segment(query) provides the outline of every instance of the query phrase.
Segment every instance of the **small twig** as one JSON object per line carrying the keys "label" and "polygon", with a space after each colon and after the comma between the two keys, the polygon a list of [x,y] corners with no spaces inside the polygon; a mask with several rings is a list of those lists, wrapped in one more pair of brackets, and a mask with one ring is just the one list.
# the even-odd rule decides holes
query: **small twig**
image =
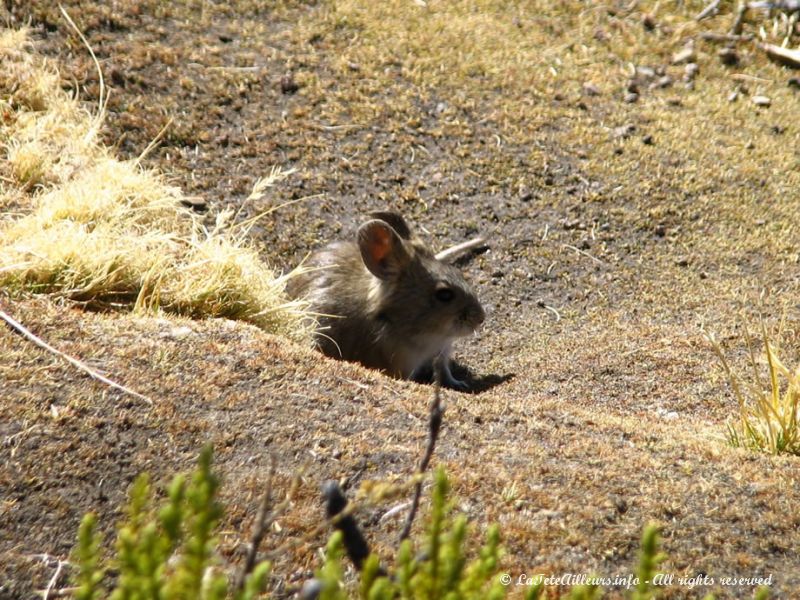
{"label": "small twig", "polygon": [[563,247],[573,250],[578,253],[587,257],[599,264],[603,264],[603,261],[580,249],[572,245],[568,244],[562,244]]}
{"label": "small twig", "polygon": [[56,584],[61,573],[63,566],[69,562],[67,561],[63,561],[59,559],[58,561],[56,570],[43,593],[43,600],[48,600],[51,591]]}
{"label": "small twig", "polygon": [[721,0],[713,0],[695,17],[695,21],[700,21],[716,13]]}
{"label": "small twig", "polygon": [[151,405],[153,404],[152,400],[147,397],[117,383],[100,374],[84,363],[54,348],[31,332],[4,311],[0,310],[0,318],[6,322],[9,327],[39,347],[62,358],[74,366],[83,371],[93,378],[111,387],[142,400]]}
{"label": "small twig", "polygon": [[470,240],[466,241],[441,251],[435,255],[435,258],[440,261],[446,261],[456,257],[469,251],[486,245],[486,239],[481,236]]}
{"label": "small twig", "polygon": [[558,310],[555,308],[546,304],[542,301],[540,301],[536,304],[542,308],[543,308],[549,311],[554,314],[556,318],[556,322],[559,322],[561,320],[561,316]]}
{"label": "small twig", "polygon": [[99,83],[98,102],[98,112],[94,120],[92,127],[87,135],[94,135],[102,122],[108,101],[108,94],[106,93],[103,74],[98,60],[91,46],[86,38],[74,22],[61,4],[59,4],[59,8],[65,19],[77,34],[82,42],[89,52],[97,70]]}
{"label": "small twig", "polygon": [[727,33],[707,32],[700,33],[700,38],[706,41],[723,43],[732,42],[747,42],[752,40],[754,36],[750,34],[739,34],[739,35]]}
{"label": "small twig", "polygon": [[759,47],[767,53],[768,58],[785,66],[796,68],[800,68],[800,50],[792,50],[771,44],[759,44]]}
{"label": "small twig", "polygon": [[[434,361],[434,395],[430,409],[428,439],[425,452],[419,464],[417,472],[420,476],[425,473],[433,454],[442,422],[443,412],[441,401],[442,357],[440,354]],[[419,505],[422,489],[422,481],[421,476],[415,486],[414,495],[409,513],[404,527],[398,540],[401,542],[409,536]]]}
{"label": "small twig", "polygon": [[774,83],[775,80],[747,74],[745,73],[735,73],[730,75],[730,78],[737,81],[749,81],[763,83]]}
{"label": "small twig", "polygon": [[251,573],[255,566],[257,552],[265,534],[275,517],[275,513],[270,511],[272,503],[272,489],[276,466],[275,455],[270,455],[270,466],[265,489],[260,509],[253,531],[250,544],[243,568],[237,580],[235,588],[235,596],[243,590],[247,576]]}
{"label": "small twig", "polygon": [[171,116],[166,123],[140,154],[135,161],[137,165],[141,164],[145,157],[151,153],[158,145],[168,129],[174,120]]}
{"label": "small twig", "polygon": [[741,2],[738,7],[736,15],[733,23],[731,28],[729,32],[732,35],[740,35],[742,31],[744,19],[748,10],[748,6],[746,2]]}
{"label": "small twig", "polygon": [[380,522],[390,519],[390,518],[411,506],[411,502],[407,501],[399,504],[390,509],[383,514],[379,519]]}

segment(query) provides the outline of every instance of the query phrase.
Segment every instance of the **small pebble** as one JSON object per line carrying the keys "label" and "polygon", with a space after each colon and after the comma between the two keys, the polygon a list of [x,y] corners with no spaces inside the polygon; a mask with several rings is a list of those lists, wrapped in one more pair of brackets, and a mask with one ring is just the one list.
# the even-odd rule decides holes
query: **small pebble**
{"label": "small pebble", "polygon": [[634,103],[638,102],[639,94],[631,92],[627,92],[624,98],[624,102],[627,103]]}
{"label": "small pebble", "polygon": [[699,72],[699,67],[697,63],[692,62],[687,64],[684,69],[684,81],[692,81],[696,76]]}
{"label": "small pebble", "polygon": [[659,88],[663,89],[671,86],[673,82],[673,78],[668,75],[664,75],[651,85],[652,89]]}
{"label": "small pebble", "polygon": [[653,145],[654,143],[654,138],[650,134],[646,135],[642,138],[642,142],[646,145]]}
{"label": "small pebble", "polygon": [[752,102],[757,106],[762,107],[771,107],[771,99],[768,97],[759,95],[752,98]]}
{"label": "small pebble", "polygon": [[738,100],[739,95],[739,91],[735,89],[728,97],[728,101],[730,102],[734,102]]}
{"label": "small pebble", "polygon": [[636,125],[629,123],[616,128],[613,131],[613,137],[615,138],[628,139],[636,130]]}
{"label": "small pebble", "polygon": [[656,72],[653,68],[645,66],[636,66],[636,76],[645,79],[651,79],[655,78]]}
{"label": "small pebble", "polygon": [[685,63],[694,62],[695,58],[695,53],[693,47],[687,47],[675,54],[672,58],[672,64],[676,65]]}
{"label": "small pebble", "polygon": [[589,82],[585,82],[582,86],[584,94],[588,96],[598,96],[602,93],[596,84]]}

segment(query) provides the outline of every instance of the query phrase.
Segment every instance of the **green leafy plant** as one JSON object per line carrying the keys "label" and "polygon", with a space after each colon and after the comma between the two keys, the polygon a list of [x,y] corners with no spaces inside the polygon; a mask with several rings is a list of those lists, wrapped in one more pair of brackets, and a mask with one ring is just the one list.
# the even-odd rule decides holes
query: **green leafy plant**
{"label": "green leafy plant", "polygon": [[[404,540],[398,550],[392,576],[382,569],[377,556],[373,554],[366,559],[361,571],[356,594],[352,590],[349,595],[343,584],[344,537],[341,531],[334,533],[329,541],[324,566],[317,572],[314,586],[320,600],[344,600],[355,597],[365,600],[396,600],[503,599],[510,590],[508,575],[499,572],[501,553],[499,528],[495,525],[489,528],[485,542],[474,558],[469,559],[465,549],[468,530],[466,518],[462,515],[453,517],[451,513],[452,503],[447,500],[450,485],[441,467],[435,474],[430,515],[423,541],[422,552],[416,552],[411,540]],[[639,582],[626,596],[631,600],[652,600],[660,595],[660,589],[653,584],[659,564],[666,558],[658,549],[659,528],[652,524],[645,527],[642,537],[636,576]],[[603,597],[604,591],[597,583],[590,583],[573,587],[568,597],[572,600],[595,600]],[[537,600],[544,597],[546,577],[533,579],[524,596],[526,600]],[[707,596],[705,600],[713,600],[713,596]]]}
{"label": "green leafy plant", "polygon": [[[488,600],[505,598],[506,590],[499,578],[498,567],[501,554],[499,530],[497,526],[490,527],[485,542],[474,559],[468,560],[465,547],[468,520],[462,515],[452,518],[451,504],[448,500],[449,483],[441,467],[435,475],[429,521],[421,553],[415,553],[413,542],[408,538],[402,542],[397,553],[395,576],[390,578],[381,568],[377,557],[373,554],[365,561],[360,577],[358,597],[368,600],[378,600],[398,598],[450,598]],[[325,564],[316,575],[321,591],[319,598],[327,600],[344,600],[349,597],[341,583],[343,551],[344,546],[342,532],[335,532],[329,541]]]}
{"label": "green leafy plant", "polygon": [[659,530],[657,526],[650,524],[644,528],[641,542],[639,564],[636,573],[639,582],[636,589],[631,595],[631,600],[648,600],[656,596],[657,590],[653,587],[652,582],[657,573],[657,567],[666,557],[658,551],[658,546]]}
{"label": "green leafy plant", "polygon": [[[153,507],[151,484],[146,474],[139,475],[132,486],[125,519],[118,532],[114,556],[106,562],[102,557],[96,517],[89,512],[80,525],[73,562],[76,566],[74,596],[78,600],[97,600],[107,598],[114,600],[210,600],[226,598],[249,600],[262,597],[270,567],[266,562],[256,565],[239,587],[232,584],[215,559],[216,538],[214,533],[224,510],[216,499],[219,481],[211,469],[212,451],[208,446],[201,453],[196,470],[190,477],[176,476],[167,489],[167,498],[158,509]],[[410,538],[402,542],[395,556],[391,573],[384,569],[376,555],[371,554],[364,561],[357,581],[351,588],[344,585],[345,540],[342,531],[335,532],[328,541],[325,560],[314,580],[307,582],[303,597],[324,600],[346,600],[351,597],[366,600],[502,600],[513,587],[500,571],[501,548],[499,527],[489,526],[483,545],[471,557],[467,550],[468,523],[465,516],[452,514],[453,501],[449,499],[450,485],[442,468],[435,472],[428,523],[417,547]],[[658,527],[648,524],[643,533],[637,570],[638,586],[626,595],[631,600],[651,600],[660,596],[660,588],[651,584],[664,557],[658,550]],[[595,600],[603,597],[605,591],[595,582],[573,587],[569,595],[570,600]],[[545,597],[546,578],[540,578],[526,589],[525,600],[536,600]],[[769,591],[762,589],[755,595],[760,600],[766,600]],[[107,574],[114,572],[117,576],[109,584]]]}
{"label": "green leafy plant", "polygon": [[[234,589],[223,572],[215,568],[214,550],[216,546],[215,530],[224,511],[215,498],[220,483],[211,470],[212,450],[207,446],[201,453],[196,470],[188,480],[182,475],[176,476],[169,487],[165,504],[157,510],[152,509],[152,488],[147,474],[140,475],[132,485],[126,519],[118,533],[115,556],[105,565],[101,557],[101,541],[96,529],[96,517],[90,513],[85,516],[80,526],[75,557],[77,566],[75,599],[92,600],[109,597],[113,600],[145,599],[184,600],[193,599],[212,600],[231,597],[240,600],[256,598],[264,589],[269,572],[269,563],[260,563],[249,573],[240,589]],[[104,588],[105,573],[113,569],[118,574],[110,592]]]}

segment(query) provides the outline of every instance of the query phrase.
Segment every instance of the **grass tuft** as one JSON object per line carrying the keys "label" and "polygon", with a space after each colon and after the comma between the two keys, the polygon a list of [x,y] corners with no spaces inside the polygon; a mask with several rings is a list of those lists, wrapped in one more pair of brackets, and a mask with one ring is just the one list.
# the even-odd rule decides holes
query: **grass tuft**
{"label": "grass tuft", "polygon": [[[75,99],[61,89],[58,73],[35,53],[24,30],[0,32],[0,89],[3,93],[0,133],[4,156],[0,156],[0,208],[8,211],[0,222],[0,285],[60,296],[98,308],[131,308],[138,311],[167,311],[196,318],[223,317],[248,321],[266,330],[304,341],[309,340],[312,322],[305,316],[303,303],[290,301],[285,293],[286,280],[295,273],[279,276],[265,263],[246,235],[247,225],[237,227],[230,212],[218,216],[215,228],[208,230],[197,215],[181,206],[182,190],[167,184],[157,172],[142,168],[139,161],[118,161],[97,141],[98,119],[85,111]],[[289,174],[276,168],[259,182],[254,194],[263,195]]]}
{"label": "grass tuft", "polygon": [[707,336],[724,369],[738,403],[738,417],[728,424],[728,439],[733,446],[750,448],[754,450],[775,454],[787,453],[800,456],[800,429],[798,425],[798,412],[800,408],[800,365],[793,371],[786,367],[779,357],[779,346],[771,342],[765,326],[762,321],[761,331],[764,354],[762,362],[766,362],[766,379],[764,375],[764,367],[759,366],[751,336],[746,336],[751,372],[747,379],[739,377],[731,367],[720,344],[713,337]]}

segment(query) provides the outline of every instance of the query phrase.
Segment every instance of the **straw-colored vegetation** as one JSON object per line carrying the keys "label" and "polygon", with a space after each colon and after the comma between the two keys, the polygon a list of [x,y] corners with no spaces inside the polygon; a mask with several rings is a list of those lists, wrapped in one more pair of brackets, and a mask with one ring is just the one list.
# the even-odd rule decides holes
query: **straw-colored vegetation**
{"label": "straw-colored vegetation", "polygon": [[[746,338],[751,371],[746,378],[735,373],[729,362],[721,345],[711,337],[711,344],[720,360],[738,403],[739,413],[728,425],[729,440],[732,445],[775,454],[786,453],[800,455],[800,429],[798,425],[800,406],[800,365],[792,371],[779,358],[779,346],[770,339],[766,327],[762,322],[761,335],[764,352],[763,357],[758,357],[749,333]],[[759,358],[767,364],[759,366]]]}
{"label": "straw-colored vegetation", "polygon": [[[308,339],[308,323],[301,304],[289,301],[284,292],[286,276],[278,276],[260,259],[257,251],[246,239],[247,225],[235,225],[231,211],[221,213],[210,231],[194,213],[181,207],[182,191],[165,183],[159,173],[142,168],[138,160],[119,162],[97,138],[103,115],[103,100],[93,117],[63,89],[57,71],[34,52],[25,31],[8,30],[0,34],[0,86],[2,90],[0,134],[4,156],[0,163],[0,209],[7,211],[0,226],[0,285],[54,294],[97,307],[133,307],[138,310],[164,310],[194,317],[225,317],[246,320],[266,329],[297,339]],[[257,184],[259,195],[288,175],[277,168]]]}

